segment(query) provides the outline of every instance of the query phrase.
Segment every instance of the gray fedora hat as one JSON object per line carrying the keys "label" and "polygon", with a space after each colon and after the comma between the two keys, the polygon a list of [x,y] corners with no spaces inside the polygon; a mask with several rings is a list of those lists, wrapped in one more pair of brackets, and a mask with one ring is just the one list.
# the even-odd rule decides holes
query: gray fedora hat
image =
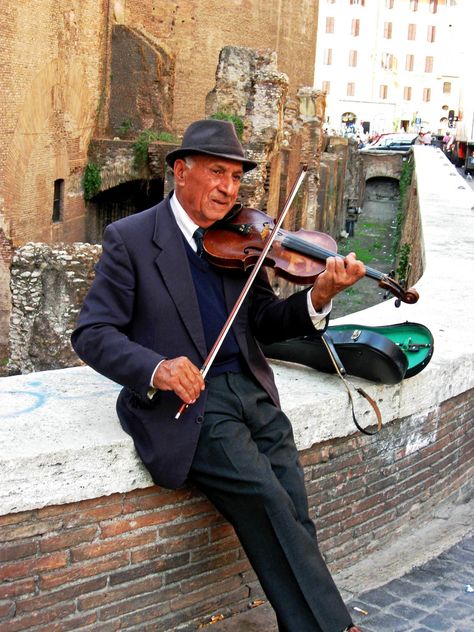
{"label": "gray fedora hat", "polygon": [[173,167],[175,160],[193,154],[204,154],[241,162],[243,167],[244,172],[248,171],[256,167],[257,163],[246,158],[244,150],[237,136],[233,123],[229,121],[212,119],[194,121],[186,130],[183,137],[181,147],[167,154],[166,161],[170,167]]}

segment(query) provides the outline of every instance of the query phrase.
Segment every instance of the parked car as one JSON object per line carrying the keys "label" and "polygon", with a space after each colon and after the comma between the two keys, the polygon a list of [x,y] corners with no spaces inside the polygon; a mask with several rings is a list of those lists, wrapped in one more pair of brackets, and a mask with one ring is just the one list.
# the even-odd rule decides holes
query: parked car
{"label": "parked car", "polygon": [[383,133],[375,141],[359,150],[359,151],[364,152],[376,150],[393,151],[398,151],[407,152],[414,144],[418,134],[406,133]]}

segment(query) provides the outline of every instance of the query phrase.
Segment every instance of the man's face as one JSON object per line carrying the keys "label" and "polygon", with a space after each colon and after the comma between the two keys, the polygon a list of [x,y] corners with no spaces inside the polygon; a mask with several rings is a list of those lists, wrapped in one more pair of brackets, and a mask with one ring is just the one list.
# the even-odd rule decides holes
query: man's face
{"label": "man's face", "polygon": [[201,154],[190,156],[186,159],[177,159],[174,164],[175,184],[175,191],[177,198],[192,220],[201,227],[206,228],[224,217],[236,202],[243,173],[242,163],[226,159]]}

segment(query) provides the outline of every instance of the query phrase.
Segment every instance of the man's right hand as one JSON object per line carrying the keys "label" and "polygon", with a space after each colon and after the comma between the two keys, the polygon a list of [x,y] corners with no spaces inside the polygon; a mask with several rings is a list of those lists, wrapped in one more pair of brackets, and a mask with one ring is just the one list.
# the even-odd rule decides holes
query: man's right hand
{"label": "man's right hand", "polygon": [[181,356],[176,358],[162,361],[155,373],[153,379],[153,387],[160,390],[174,391],[181,400],[188,405],[194,403],[201,393],[205,388],[205,383],[201,373],[197,367],[185,356]]}

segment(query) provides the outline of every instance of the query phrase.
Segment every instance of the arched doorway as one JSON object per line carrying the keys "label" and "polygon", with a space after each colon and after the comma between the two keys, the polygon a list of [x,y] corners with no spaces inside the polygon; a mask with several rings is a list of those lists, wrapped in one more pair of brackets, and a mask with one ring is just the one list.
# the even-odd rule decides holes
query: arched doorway
{"label": "arched doorway", "polygon": [[122,218],[142,211],[153,206],[163,199],[164,187],[163,181],[159,179],[133,180],[116,186],[100,193],[89,201],[87,210],[86,239],[89,243],[101,243],[104,228],[112,222]]}

